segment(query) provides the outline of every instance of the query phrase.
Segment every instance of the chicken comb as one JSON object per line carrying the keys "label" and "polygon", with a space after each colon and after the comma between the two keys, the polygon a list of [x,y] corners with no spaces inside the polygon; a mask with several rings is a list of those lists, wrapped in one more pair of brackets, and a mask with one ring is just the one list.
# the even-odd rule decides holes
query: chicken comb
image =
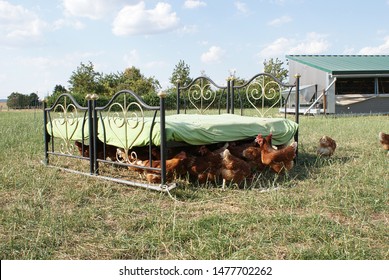
{"label": "chicken comb", "polygon": [[259,143],[259,141],[263,139],[262,134],[258,134],[256,138],[255,137],[255,142]]}

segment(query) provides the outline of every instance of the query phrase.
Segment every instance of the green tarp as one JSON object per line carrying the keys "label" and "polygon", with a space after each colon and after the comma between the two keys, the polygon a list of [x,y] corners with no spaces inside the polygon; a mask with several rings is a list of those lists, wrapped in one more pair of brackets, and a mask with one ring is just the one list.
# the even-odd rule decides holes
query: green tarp
{"label": "green tarp", "polygon": [[[278,145],[287,143],[292,139],[298,128],[298,124],[290,120],[281,118],[263,118],[242,116],[230,114],[214,115],[189,115],[183,114],[166,116],[166,133],[167,141],[182,142],[193,145],[204,145],[208,144],[241,140],[249,138],[254,138],[259,134],[267,135],[273,133],[273,144]],[[106,135],[106,143],[115,146],[125,148],[130,148],[134,146],[144,146],[149,144],[150,134],[151,118],[132,120],[134,119],[112,118],[104,117],[98,123],[99,139],[104,141],[103,127],[105,127]],[[53,125],[53,134],[48,123],[48,132],[55,137],[60,137],[67,134],[71,140],[76,140],[80,141],[82,138],[82,119],[79,124],[67,125],[59,120],[55,118]],[[159,119],[157,118],[152,132],[151,138],[154,145],[160,146],[160,126]],[[88,135],[88,126],[86,123],[84,131],[84,135]]]}

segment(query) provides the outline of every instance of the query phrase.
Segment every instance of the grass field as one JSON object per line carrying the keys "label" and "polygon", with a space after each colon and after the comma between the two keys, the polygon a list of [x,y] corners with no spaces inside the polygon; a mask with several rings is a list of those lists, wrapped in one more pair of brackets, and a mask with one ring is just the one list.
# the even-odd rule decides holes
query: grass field
{"label": "grass field", "polygon": [[[389,131],[389,116],[341,117],[300,117],[299,157],[297,166],[287,174],[280,176],[265,172],[244,189],[230,188],[224,191],[218,186],[201,187],[184,183],[169,194],[130,187],[65,172],[44,166],[40,162],[43,158],[43,124],[41,111],[18,112],[2,110],[0,117],[0,259],[376,259],[389,259],[388,206],[389,178],[389,159],[378,144],[378,131]],[[338,147],[333,157],[327,160],[316,157],[315,153],[318,141],[322,135],[329,135],[337,141]]]}

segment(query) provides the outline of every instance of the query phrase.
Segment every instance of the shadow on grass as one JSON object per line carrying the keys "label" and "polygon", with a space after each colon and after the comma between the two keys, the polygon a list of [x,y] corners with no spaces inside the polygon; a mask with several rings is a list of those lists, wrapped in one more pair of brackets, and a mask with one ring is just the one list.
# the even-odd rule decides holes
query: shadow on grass
{"label": "shadow on grass", "polygon": [[345,164],[356,157],[338,157],[334,156],[330,157],[322,157],[315,154],[309,153],[300,153],[295,166],[290,172],[292,177],[297,180],[306,180],[311,178],[313,174],[317,174],[321,172],[323,168],[329,167],[335,164]]}

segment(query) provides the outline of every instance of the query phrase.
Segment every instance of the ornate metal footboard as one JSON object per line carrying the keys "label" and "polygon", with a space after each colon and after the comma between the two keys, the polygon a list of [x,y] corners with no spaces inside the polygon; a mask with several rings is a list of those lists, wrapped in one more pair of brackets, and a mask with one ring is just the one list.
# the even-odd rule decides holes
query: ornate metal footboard
{"label": "ornate metal footboard", "polygon": [[[85,160],[89,160],[89,152],[87,143],[90,142],[89,136],[92,128],[89,124],[91,119],[91,108],[80,106],[74,97],[68,94],[61,94],[51,107],[46,107],[46,103],[44,103],[44,125],[45,158],[44,163],[48,166],[50,163],[50,156],[56,156],[70,158],[75,158]],[[93,173],[93,168],[90,164],[90,173]]]}
{"label": "ornate metal footboard", "polygon": [[[45,147],[45,158],[44,163],[49,166],[54,166],[72,172],[101,178],[129,185],[138,186],[163,191],[174,188],[176,184],[168,184],[166,176],[166,147],[164,94],[160,93],[160,106],[149,106],[131,90],[124,90],[115,94],[105,106],[97,106],[98,95],[87,95],[88,106],[84,107],[78,104],[76,100],[69,94],[61,94],[51,107],[44,107],[44,117],[45,129],[44,133]],[[51,163],[54,157],[67,157],[68,162]],[[74,160],[81,160],[89,165],[89,173],[77,162],[70,162]],[[152,182],[145,183],[145,174],[151,174],[157,179]],[[157,140],[153,132],[157,128],[159,132]],[[140,138],[146,144],[139,147]],[[153,144],[158,141],[158,148]],[[158,164],[154,164],[157,160]]]}
{"label": "ornate metal footboard", "polygon": [[[122,90],[114,95],[106,105],[94,108],[94,118],[99,122],[94,122],[95,140],[96,143],[94,156],[95,174],[106,179],[130,185],[143,187],[158,190],[164,190],[174,188],[176,184],[167,182],[166,173],[166,146],[165,123],[165,95],[161,92],[159,93],[160,101],[160,106],[149,106],[139,97],[133,92],[129,90]],[[133,176],[130,180],[114,178],[110,172],[108,175],[103,175],[104,170],[101,165],[112,165],[124,167],[129,174]],[[145,179],[144,174],[151,174],[156,182],[152,183],[145,183]],[[111,158],[97,156],[99,151],[102,151]],[[159,139],[155,139],[155,130],[159,131]]]}

